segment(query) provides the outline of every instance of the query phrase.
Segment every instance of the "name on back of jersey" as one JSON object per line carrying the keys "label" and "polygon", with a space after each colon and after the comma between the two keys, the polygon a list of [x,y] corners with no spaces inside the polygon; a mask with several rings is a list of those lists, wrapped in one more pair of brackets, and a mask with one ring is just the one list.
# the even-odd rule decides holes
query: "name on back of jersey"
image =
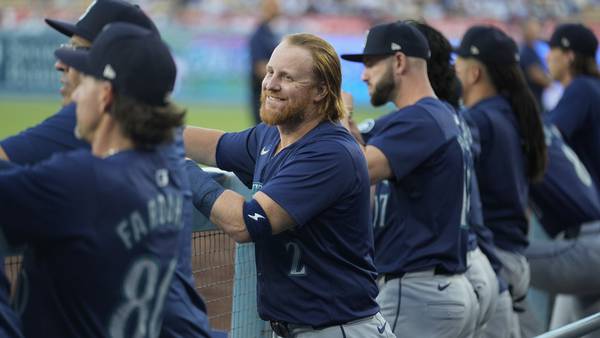
{"label": "name on back of jersey", "polygon": [[168,193],[166,194],[159,194],[152,199],[148,200],[146,210],[135,210],[126,217],[120,221],[116,227],[116,233],[126,248],[130,249],[137,243],[141,241],[155,229],[162,226],[174,226],[178,229],[183,227],[182,215],[183,205],[183,198],[182,194]]}

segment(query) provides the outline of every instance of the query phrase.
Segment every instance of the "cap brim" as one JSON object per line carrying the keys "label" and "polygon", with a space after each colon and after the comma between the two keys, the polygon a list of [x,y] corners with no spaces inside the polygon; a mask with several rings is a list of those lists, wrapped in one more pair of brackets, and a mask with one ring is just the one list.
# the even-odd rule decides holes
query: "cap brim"
{"label": "cap brim", "polygon": [[363,61],[365,54],[345,54],[341,55],[341,58],[347,61],[354,62],[363,62]]}
{"label": "cap brim", "polygon": [[74,35],[78,35],[77,32],[77,28],[74,24],[62,21],[51,19],[46,18],[45,21],[47,24],[59,32],[69,37],[71,37]]}
{"label": "cap brim", "polygon": [[93,75],[89,66],[88,59],[89,51],[81,50],[74,50],[63,48],[55,50],[55,57],[66,65],[73,68],[82,73],[89,75]]}

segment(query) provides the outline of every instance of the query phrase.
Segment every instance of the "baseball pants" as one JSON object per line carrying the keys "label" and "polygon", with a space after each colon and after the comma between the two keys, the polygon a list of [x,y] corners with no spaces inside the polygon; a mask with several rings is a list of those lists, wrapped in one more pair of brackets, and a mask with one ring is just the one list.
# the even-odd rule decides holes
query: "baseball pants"
{"label": "baseball pants", "polygon": [[[361,319],[341,325],[332,326],[321,329],[313,329],[312,327],[304,326],[289,325],[290,333],[288,337],[293,338],[393,338],[397,337],[393,334],[389,325],[385,320],[381,313],[378,313],[373,316]],[[280,338],[274,332],[273,334],[273,338]]]}
{"label": "baseball pants", "polygon": [[464,274],[471,284],[476,294],[478,302],[478,312],[477,325],[475,330],[474,337],[481,337],[485,327],[495,310],[498,297],[499,297],[499,287],[497,277],[489,261],[479,248],[467,252],[467,270]]}
{"label": "baseball pants", "polygon": [[516,252],[509,252],[496,247],[496,254],[503,266],[500,272],[501,277],[505,279],[509,285],[509,289],[512,300],[513,309],[517,310],[512,312],[513,322],[513,326],[511,326],[511,338],[519,338],[523,336],[520,324],[519,314],[526,306],[524,305],[530,282],[530,270],[529,265],[525,256]]}
{"label": "baseball pants", "polygon": [[[600,221],[583,224],[578,237],[573,239],[543,240],[531,242],[526,254],[531,268],[531,282],[532,286],[557,296],[554,305],[550,328],[556,328],[600,311],[600,275],[598,271],[600,267]],[[600,337],[599,333],[588,337]]]}
{"label": "baseball pants", "polygon": [[518,326],[514,321],[515,317],[513,312],[512,301],[510,294],[507,289],[497,296],[496,306],[481,335],[482,338],[508,338],[519,334]]}
{"label": "baseball pants", "polygon": [[463,274],[451,275],[436,275],[433,270],[419,272],[407,273],[402,277],[385,281],[384,276],[379,279],[380,292],[377,298],[382,314],[391,326],[395,335],[400,338],[428,337],[445,338],[466,338],[473,337],[477,320],[477,302],[475,294],[471,285]]}

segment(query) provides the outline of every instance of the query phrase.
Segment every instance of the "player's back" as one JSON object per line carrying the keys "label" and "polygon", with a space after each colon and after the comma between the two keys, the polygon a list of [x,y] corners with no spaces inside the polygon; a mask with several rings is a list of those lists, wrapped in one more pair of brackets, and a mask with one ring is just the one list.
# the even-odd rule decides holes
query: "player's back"
{"label": "player's back", "polygon": [[50,208],[41,209],[52,214],[39,221],[49,220],[43,233],[32,237],[9,228],[7,238],[22,239],[29,245],[24,262],[24,273],[19,280],[17,306],[21,309],[25,336],[31,337],[152,337],[159,334],[164,301],[176,266],[176,250],[182,222],[183,193],[181,189],[181,170],[171,166],[162,153],[128,150],[102,159],[92,156],[87,150],[58,155],[36,167],[27,169],[26,179],[33,183],[42,178],[49,179],[36,187],[41,191],[51,192],[53,196],[48,196]]}
{"label": "player's back", "polygon": [[481,101],[466,111],[466,117],[477,126],[481,148],[481,153],[475,160],[485,225],[491,228],[494,235],[495,244],[504,250],[513,251],[522,251],[527,245],[527,222],[525,211],[527,206],[528,182],[525,171],[526,167],[516,117],[508,101],[503,96],[494,96]]}
{"label": "player's back", "polygon": [[566,87],[561,99],[555,108],[548,113],[547,120],[559,129],[566,142],[575,152],[588,170],[597,187],[600,183],[600,156],[597,155],[600,147],[600,79],[589,76],[578,76]]}
{"label": "player's back", "polygon": [[531,186],[530,198],[534,205],[533,209],[548,234],[554,237],[560,232],[580,225],[584,223],[600,219],[600,201],[597,195],[597,188],[588,171],[571,148],[565,144],[558,129],[554,126],[547,124],[544,129],[548,154],[548,166],[542,181]]}

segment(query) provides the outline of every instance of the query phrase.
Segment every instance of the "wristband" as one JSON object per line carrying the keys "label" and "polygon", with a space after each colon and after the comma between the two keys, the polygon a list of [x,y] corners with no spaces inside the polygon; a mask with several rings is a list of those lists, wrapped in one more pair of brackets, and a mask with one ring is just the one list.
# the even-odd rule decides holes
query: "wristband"
{"label": "wristband", "polygon": [[243,218],[248,232],[253,242],[255,242],[269,238],[272,234],[272,228],[268,218],[266,214],[258,202],[254,198],[252,200],[244,203],[243,208]]}

